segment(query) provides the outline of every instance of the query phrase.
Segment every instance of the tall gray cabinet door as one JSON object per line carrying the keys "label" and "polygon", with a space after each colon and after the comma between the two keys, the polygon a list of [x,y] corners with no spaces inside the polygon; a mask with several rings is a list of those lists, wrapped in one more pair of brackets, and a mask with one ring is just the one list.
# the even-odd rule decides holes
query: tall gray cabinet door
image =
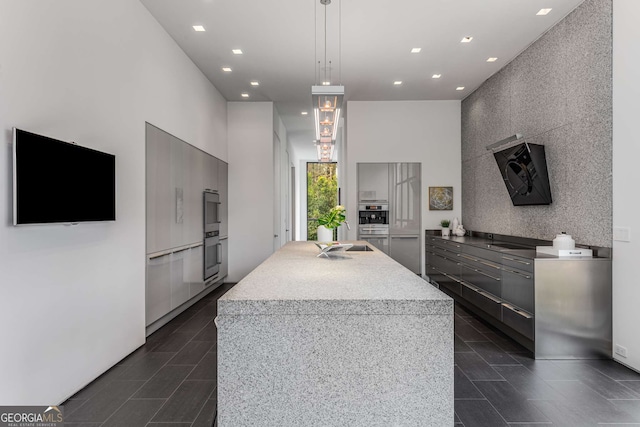
{"label": "tall gray cabinet door", "polygon": [[203,189],[202,185],[204,170],[204,159],[207,155],[194,147],[184,144],[187,148],[184,159],[185,169],[185,178],[183,195],[184,199],[184,211],[183,215],[184,225],[184,244],[192,244],[203,240]]}
{"label": "tall gray cabinet door", "polygon": [[218,159],[218,189],[220,196],[220,218],[221,222],[220,227],[220,236],[228,236],[228,164]]}
{"label": "tall gray cabinet door", "polygon": [[421,163],[396,163],[389,166],[390,186],[391,197],[390,204],[390,235],[401,234],[421,235]]}
{"label": "tall gray cabinet door", "polygon": [[145,146],[146,152],[145,158],[146,158],[145,170],[146,176],[146,253],[151,253],[157,251],[155,228],[156,218],[156,194],[157,190],[156,177],[158,166],[158,152],[157,145],[153,139],[154,132],[155,128],[146,123],[146,142]]}
{"label": "tall gray cabinet door", "polygon": [[358,182],[357,180],[358,192],[358,202],[389,201],[389,163],[358,163],[357,168]]}
{"label": "tall gray cabinet door", "polygon": [[185,184],[185,159],[188,148],[188,146],[170,135],[171,140],[170,145],[171,149],[170,188],[171,196],[169,206],[171,220],[170,220],[171,248],[179,247],[187,243],[184,239],[184,206]]}
{"label": "tall gray cabinet door", "polygon": [[221,279],[225,278],[228,274],[228,239],[224,239],[220,240],[221,248],[221,261],[219,273],[219,278]]}
{"label": "tall gray cabinet door", "polygon": [[219,191],[218,174],[219,160],[213,156],[206,155],[205,163],[204,180],[204,185],[203,189],[207,189],[217,191]]}
{"label": "tall gray cabinet door", "polygon": [[156,165],[153,171],[154,176],[149,176],[149,180],[153,182],[155,199],[152,203],[154,204],[154,209],[155,220],[150,228],[153,237],[149,242],[154,244],[147,247],[147,253],[152,253],[171,248],[171,232],[170,227],[172,220],[172,211],[171,207],[174,196],[171,186],[171,141],[169,135],[152,126],[148,126],[147,144],[153,147],[153,153]]}

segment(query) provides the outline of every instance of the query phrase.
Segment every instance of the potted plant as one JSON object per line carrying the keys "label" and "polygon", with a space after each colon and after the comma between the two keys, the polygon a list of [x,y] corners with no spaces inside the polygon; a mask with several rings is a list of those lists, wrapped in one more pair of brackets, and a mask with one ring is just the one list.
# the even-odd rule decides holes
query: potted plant
{"label": "potted plant", "polygon": [[440,224],[442,228],[442,236],[449,236],[450,234],[450,228],[449,230],[450,221],[446,219],[442,220],[441,220]]}
{"label": "potted plant", "polygon": [[318,241],[333,241],[333,231],[344,222],[346,222],[345,209],[343,205],[338,205],[330,210],[329,212],[321,216],[317,219],[318,223],[317,237]]}

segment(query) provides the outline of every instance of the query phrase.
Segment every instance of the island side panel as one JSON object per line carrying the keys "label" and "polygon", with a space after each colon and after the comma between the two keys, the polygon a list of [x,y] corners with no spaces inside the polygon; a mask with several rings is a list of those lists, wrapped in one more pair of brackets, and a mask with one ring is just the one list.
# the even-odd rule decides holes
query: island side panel
{"label": "island side panel", "polygon": [[219,315],[217,319],[218,329],[218,423],[219,427],[264,426],[401,426],[440,427],[454,424],[454,410],[453,309],[449,315]]}

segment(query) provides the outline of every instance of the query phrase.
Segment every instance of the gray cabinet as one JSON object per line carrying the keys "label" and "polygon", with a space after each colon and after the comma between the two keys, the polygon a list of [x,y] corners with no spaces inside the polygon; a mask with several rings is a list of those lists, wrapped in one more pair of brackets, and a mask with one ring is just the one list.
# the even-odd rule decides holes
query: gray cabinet
{"label": "gray cabinet", "polygon": [[146,311],[145,316],[147,326],[163,316],[171,310],[171,265],[170,254],[166,254],[149,258],[147,265],[147,278],[145,299],[146,303]]}
{"label": "gray cabinet", "polygon": [[389,163],[357,163],[358,187],[358,201],[363,202],[384,201],[389,202]]}
{"label": "gray cabinet", "polygon": [[219,277],[222,281],[228,274],[228,240],[229,239],[225,238],[220,240],[221,248],[221,261],[219,273]]}
{"label": "gray cabinet", "polygon": [[421,243],[420,235],[392,235],[390,236],[389,249],[389,255],[395,260],[411,271],[417,274],[421,274],[421,253],[420,249]]}
{"label": "gray cabinet", "polygon": [[532,257],[518,256],[513,251],[503,250],[497,244],[498,249],[487,249],[487,243],[484,239],[468,238],[446,238],[427,236],[426,253],[426,272],[432,282],[437,284],[440,289],[464,304],[534,352],[536,358],[611,358],[611,258],[563,258],[536,255],[534,250],[529,251]]}
{"label": "gray cabinet", "polygon": [[218,159],[217,171],[218,175],[218,189],[221,203],[220,208],[220,236],[228,236],[228,164]]}
{"label": "gray cabinet", "polygon": [[404,234],[409,234],[419,236],[421,235],[421,167],[420,163],[396,163],[389,164],[390,184],[389,228],[391,235]]}
{"label": "gray cabinet", "polygon": [[204,291],[206,286],[203,280],[203,190],[207,188],[220,191],[223,202],[221,209],[221,235],[228,236],[227,213],[227,164],[212,156],[147,123],[146,128],[146,220],[147,246],[146,323],[149,326]]}

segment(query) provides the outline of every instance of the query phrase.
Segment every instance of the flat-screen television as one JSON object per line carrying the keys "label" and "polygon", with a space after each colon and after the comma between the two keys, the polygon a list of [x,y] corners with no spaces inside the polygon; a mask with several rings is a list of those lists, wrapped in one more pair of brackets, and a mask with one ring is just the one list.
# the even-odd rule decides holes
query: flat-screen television
{"label": "flat-screen television", "polygon": [[493,153],[500,171],[513,205],[517,206],[526,205],[550,205],[552,201],[544,145],[521,143],[515,146]]}
{"label": "flat-screen television", "polygon": [[13,134],[13,225],[115,221],[116,205],[115,156],[110,154],[14,128]]}

